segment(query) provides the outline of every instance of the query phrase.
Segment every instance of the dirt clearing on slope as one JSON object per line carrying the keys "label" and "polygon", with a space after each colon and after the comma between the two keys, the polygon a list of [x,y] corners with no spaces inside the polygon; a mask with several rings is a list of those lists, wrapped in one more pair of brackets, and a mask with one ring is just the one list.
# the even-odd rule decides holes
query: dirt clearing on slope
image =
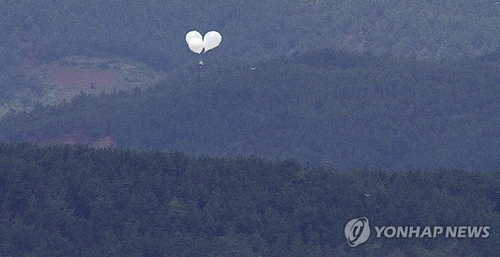
{"label": "dirt clearing on slope", "polygon": [[82,56],[71,56],[48,64],[38,68],[37,72],[44,83],[48,85],[49,89],[45,104],[57,104],[64,101],[68,101],[73,97],[81,93],[90,94],[112,93],[120,90],[129,91],[137,87],[144,88],[154,85],[164,78],[164,73],[155,71],[142,63],[122,58],[101,58]]}

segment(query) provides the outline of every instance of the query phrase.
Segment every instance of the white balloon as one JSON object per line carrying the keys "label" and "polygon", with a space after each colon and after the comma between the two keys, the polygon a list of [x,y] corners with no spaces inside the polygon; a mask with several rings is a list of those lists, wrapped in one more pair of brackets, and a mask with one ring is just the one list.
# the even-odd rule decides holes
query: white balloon
{"label": "white balloon", "polygon": [[202,39],[202,36],[198,31],[194,30],[189,32],[186,35],[185,39],[188,44],[189,44],[190,40],[194,38],[197,38]]}
{"label": "white balloon", "polygon": [[206,33],[204,38],[198,31],[194,30],[186,33],[185,39],[191,51],[200,54],[204,51],[204,53],[220,45],[222,38],[219,32],[215,31],[210,31]]}
{"label": "white balloon", "polygon": [[221,42],[222,38],[219,32],[215,31],[210,31],[206,33],[203,39],[204,43],[205,51],[206,52],[218,46]]}
{"label": "white balloon", "polygon": [[191,51],[192,51],[199,54],[203,51],[204,47],[204,43],[202,39],[198,38],[193,38],[189,40],[188,45]]}

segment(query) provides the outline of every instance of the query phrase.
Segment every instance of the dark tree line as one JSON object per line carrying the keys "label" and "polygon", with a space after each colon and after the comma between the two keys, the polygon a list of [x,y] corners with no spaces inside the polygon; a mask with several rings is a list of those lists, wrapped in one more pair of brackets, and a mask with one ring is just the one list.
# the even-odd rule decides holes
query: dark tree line
{"label": "dark tree line", "polygon": [[[254,157],[242,158],[191,158],[181,153],[141,152],[90,148],[83,146],[43,146],[24,144],[0,144],[0,255],[5,256],[316,256],[415,256],[494,256],[499,250],[499,174],[487,172],[468,172],[456,170],[410,171],[401,172],[369,171],[340,172],[330,168],[307,168],[292,160],[269,161]],[[480,225],[491,226],[490,236],[486,238],[460,239],[449,238],[392,240],[374,238],[356,248],[349,248],[343,233],[347,220],[366,215],[373,223],[417,226]]]}

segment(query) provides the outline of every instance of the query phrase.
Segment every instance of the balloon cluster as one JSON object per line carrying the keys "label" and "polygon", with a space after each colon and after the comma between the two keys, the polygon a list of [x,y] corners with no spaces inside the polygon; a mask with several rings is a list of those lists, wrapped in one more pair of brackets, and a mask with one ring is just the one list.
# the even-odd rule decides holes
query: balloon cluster
{"label": "balloon cluster", "polygon": [[190,50],[196,53],[201,54],[210,50],[218,46],[221,42],[222,38],[219,32],[215,31],[210,31],[206,33],[204,37],[197,31],[194,30],[189,32],[186,35],[186,41],[188,45]]}

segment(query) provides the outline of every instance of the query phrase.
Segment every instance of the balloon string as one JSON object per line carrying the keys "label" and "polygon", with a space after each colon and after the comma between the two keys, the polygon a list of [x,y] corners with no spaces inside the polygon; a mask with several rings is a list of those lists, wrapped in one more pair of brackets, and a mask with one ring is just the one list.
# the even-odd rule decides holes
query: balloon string
{"label": "balloon string", "polygon": [[203,52],[201,52],[199,53],[200,57],[199,66],[202,67],[203,65],[203,59],[202,61],[203,57]]}

